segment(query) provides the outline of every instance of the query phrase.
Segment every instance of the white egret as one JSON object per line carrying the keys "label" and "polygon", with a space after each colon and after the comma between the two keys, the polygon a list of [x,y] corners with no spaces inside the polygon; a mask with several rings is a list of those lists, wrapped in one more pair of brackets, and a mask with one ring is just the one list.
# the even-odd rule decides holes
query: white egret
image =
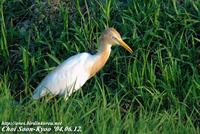
{"label": "white egret", "polygon": [[62,63],[46,76],[35,90],[33,94],[33,99],[38,99],[50,93],[54,96],[59,95],[64,95],[65,99],[67,99],[73,92],[78,90],[79,89],[84,85],[86,81],[95,75],[105,64],[109,57],[111,51],[111,47],[116,44],[120,45],[126,49],[131,53],[133,52],[131,48],[123,41],[119,33],[113,28],[109,28],[104,32],[103,32],[100,38],[100,45],[97,53],[93,55],[90,54],[85,52],[73,56],[69,58]]}

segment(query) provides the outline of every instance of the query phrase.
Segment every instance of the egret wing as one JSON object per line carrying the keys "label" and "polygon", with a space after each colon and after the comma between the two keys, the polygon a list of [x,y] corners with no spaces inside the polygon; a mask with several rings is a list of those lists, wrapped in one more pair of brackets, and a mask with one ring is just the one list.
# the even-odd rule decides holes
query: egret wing
{"label": "egret wing", "polygon": [[83,86],[85,82],[89,79],[89,75],[88,71],[87,71],[91,64],[92,59],[91,61],[92,56],[88,53],[81,53],[71,57],[65,61],[57,67],[44,78],[41,83],[36,89],[33,96],[34,99],[38,99],[44,96],[49,93],[53,94],[54,95],[61,95],[70,96],[72,92],[77,90]]}

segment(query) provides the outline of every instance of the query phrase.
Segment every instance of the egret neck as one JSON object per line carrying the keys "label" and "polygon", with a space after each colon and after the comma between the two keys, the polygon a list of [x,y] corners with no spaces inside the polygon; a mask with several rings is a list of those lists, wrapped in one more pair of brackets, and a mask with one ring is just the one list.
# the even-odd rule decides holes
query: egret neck
{"label": "egret neck", "polygon": [[111,46],[113,45],[109,44],[105,44],[107,43],[102,40],[100,40],[100,46],[97,53],[94,55],[93,55],[95,59],[95,61],[91,68],[89,74],[90,72],[90,78],[92,77],[104,66],[108,59],[110,55],[111,50]]}

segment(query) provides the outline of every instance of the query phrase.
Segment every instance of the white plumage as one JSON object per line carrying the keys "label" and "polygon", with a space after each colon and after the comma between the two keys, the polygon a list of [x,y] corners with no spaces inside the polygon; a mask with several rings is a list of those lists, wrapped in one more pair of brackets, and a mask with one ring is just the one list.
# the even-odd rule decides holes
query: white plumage
{"label": "white plumage", "polygon": [[82,87],[87,80],[89,79],[90,75],[88,71],[91,65],[93,64],[94,60],[91,60],[95,58],[95,57],[88,53],[81,53],[71,57],[65,61],[61,64],[54,70],[43,79],[41,83],[36,89],[33,96],[34,99],[38,99],[42,97],[48,93],[50,93],[54,95],[65,95],[65,99],[66,98],[69,96],[75,91]]}
{"label": "white plumage", "polygon": [[101,35],[100,40],[100,46],[97,53],[98,54],[92,55],[88,53],[82,53],[72,56],[57,67],[45,77],[39,85],[34,92],[33,96],[33,99],[38,99],[44,96],[49,93],[53,95],[53,96],[58,95],[64,95],[66,100],[74,91],[76,91],[84,85],[86,81],[96,74],[105,64],[109,57],[111,50],[111,46],[115,44],[118,44],[122,46],[130,52],[132,52],[132,50],[121,38],[120,34],[113,28],[109,28]]}

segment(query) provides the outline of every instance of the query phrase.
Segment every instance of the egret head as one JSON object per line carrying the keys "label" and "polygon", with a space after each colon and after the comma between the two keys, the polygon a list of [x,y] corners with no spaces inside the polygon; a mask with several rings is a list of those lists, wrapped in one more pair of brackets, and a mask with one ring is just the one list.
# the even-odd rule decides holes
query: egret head
{"label": "egret head", "polygon": [[131,53],[133,52],[131,48],[123,41],[120,34],[113,28],[109,28],[104,32],[103,32],[100,38],[100,42],[103,44],[116,45],[116,44],[121,46],[123,47]]}

